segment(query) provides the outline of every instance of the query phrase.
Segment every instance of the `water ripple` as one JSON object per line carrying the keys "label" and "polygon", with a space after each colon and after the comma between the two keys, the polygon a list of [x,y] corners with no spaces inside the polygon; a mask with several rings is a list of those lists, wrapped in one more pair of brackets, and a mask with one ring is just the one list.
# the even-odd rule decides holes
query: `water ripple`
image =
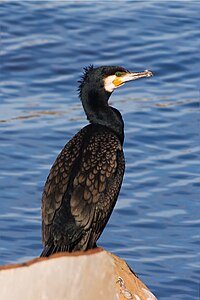
{"label": "water ripple", "polygon": [[200,36],[199,27],[199,1],[187,3],[183,1],[115,2],[114,7],[112,1],[94,3],[75,1],[14,1],[6,0],[1,3],[1,55],[0,90],[1,94],[0,107],[0,160],[1,168],[0,181],[1,201],[0,236],[1,242],[0,251],[1,263],[19,262],[39,255],[42,248],[41,241],[41,221],[40,210],[42,189],[52,163],[63,146],[77,131],[87,123],[78,97],[77,84],[83,67],[91,63],[95,65],[121,65],[131,70],[151,69],[155,75],[151,80],[136,81],[116,90],[109,103],[122,111],[125,123],[125,140],[126,172],[121,192],[114,212],[99,242],[100,245],[124,258],[160,299],[197,300],[199,265],[199,242],[200,140],[199,63]]}

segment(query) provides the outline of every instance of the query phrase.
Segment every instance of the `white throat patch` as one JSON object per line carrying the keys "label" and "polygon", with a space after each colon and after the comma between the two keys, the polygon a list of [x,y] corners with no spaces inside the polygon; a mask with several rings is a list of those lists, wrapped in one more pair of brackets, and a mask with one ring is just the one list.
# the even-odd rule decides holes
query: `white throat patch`
{"label": "white throat patch", "polygon": [[113,92],[113,91],[116,87],[113,83],[114,80],[116,76],[114,75],[113,75],[106,77],[104,80],[104,87],[107,92]]}
{"label": "white throat patch", "polygon": [[109,92],[113,92],[113,90],[120,86],[124,84],[121,80],[117,79],[119,78],[115,76],[117,75],[111,75],[107,77],[104,80],[104,86],[105,90]]}

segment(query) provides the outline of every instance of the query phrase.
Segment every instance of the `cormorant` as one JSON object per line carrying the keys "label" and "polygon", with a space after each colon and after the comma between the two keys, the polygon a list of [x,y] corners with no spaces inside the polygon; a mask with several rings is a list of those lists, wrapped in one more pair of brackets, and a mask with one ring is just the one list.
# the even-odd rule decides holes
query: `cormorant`
{"label": "cormorant", "polygon": [[124,173],[125,164],[123,151],[124,131],[124,123],[121,114],[116,108],[109,106],[108,101],[114,89],[129,81],[152,76],[152,72],[147,70],[143,72],[131,72],[119,66],[104,66],[96,68],[90,66],[86,68],[79,87],[80,97],[84,109],[90,124],[81,129],[65,146],[55,161],[51,169],[44,187],[42,198],[42,234],[44,249],[41,256],[48,256],[54,253],[66,251],[71,252],[90,249],[96,247],[96,243],[109,219],[116,202],[121,186]]}

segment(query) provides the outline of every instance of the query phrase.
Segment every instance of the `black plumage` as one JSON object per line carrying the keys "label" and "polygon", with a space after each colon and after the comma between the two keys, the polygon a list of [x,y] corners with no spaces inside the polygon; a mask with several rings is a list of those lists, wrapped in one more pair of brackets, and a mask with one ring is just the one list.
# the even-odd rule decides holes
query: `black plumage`
{"label": "black plumage", "polygon": [[55,161],[51,169],[45,185],[42,197],[42,234],[44,249],[41,256],[48,256],[54,253],[65,251],[71,252],[81,250],[87,250],[96,246],[96,242],[101,234],[109,218],[114,207],[121,187],[125,166],[123,150],[122,148],[124,139],[124,125],[122,117],[119,111],[108,105],[108,100],[113,90],[127,81],[143,77],[153,76],[150,71],[130,73],[130,72],[121,67],[104,67],[94,68],[91,66],[86,69],[80,84],[80,97],[86,114],[90,124],[79,131],[65,146]]}

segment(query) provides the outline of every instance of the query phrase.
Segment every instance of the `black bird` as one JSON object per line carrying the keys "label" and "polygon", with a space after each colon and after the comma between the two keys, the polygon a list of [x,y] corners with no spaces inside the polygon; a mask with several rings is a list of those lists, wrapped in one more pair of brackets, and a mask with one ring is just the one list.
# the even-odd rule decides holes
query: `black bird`
{"label": "black bird", "polygon": [[96,68],[90,66],[86,68],[79,87],[81,101],[90,124],[79,131],[65,146],[55,161],[51,169],[45,185],[42,197],[42,234],[44,249],[41,256],[48,256],[54,253],[66,251],[71,252],[90,249],[96,247],[96,242],[100,236],[111,214],[116,202],[121,186],[124,173],[125,164],[123,150],[122,148],[124,139],[124,124],[120,111],[108,105],[108,101],[114,89],[129,81],[152,76],[152,72],[148,71],[140,72],[131,72],[119,66],[104,66]]}

